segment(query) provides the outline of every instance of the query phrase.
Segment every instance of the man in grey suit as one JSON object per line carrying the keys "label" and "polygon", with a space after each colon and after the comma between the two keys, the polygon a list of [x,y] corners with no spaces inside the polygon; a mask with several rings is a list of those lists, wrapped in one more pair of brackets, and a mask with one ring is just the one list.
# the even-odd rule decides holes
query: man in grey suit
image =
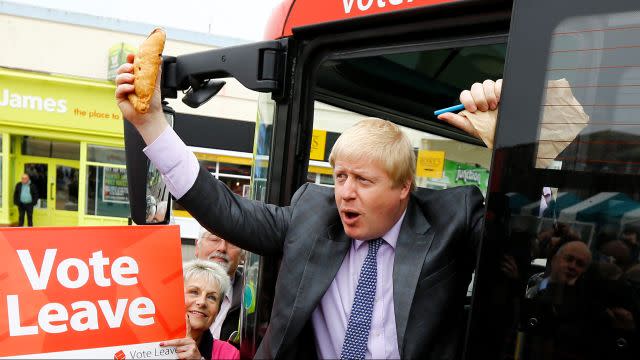
{"label": "man in grey suit", "polygon": [[[263,255],[282,256],[269,328],[256,354],[256,358],[413,358],[450,359],[458,356],[464,325],[463,304],[476,257],[475,252],[481,237],[484,210],[482,194],[476,187],[462,187],[438,191],[414,188],[415,156],[410,142],[397,126],[387,121],[372,119],[362,121],[342,134],[332,149],[330,162],[334,169],[335,189],[305,184],[294,195],[290,206],[280,207],[249,200],[236,195],[199,165],[195,157],[165,122],[157,90],[148,114],[136,114],[126,96],[134,90],[131,64],[123,64],[118,71],[116,98],[125,118],[136,127],[148,145],[144,151],[161,172],[172,194],[201,224],[244,249]],[[480,86],[482,96],[473,96],[474,106],[485,110],[496,94],[485,94]]]}

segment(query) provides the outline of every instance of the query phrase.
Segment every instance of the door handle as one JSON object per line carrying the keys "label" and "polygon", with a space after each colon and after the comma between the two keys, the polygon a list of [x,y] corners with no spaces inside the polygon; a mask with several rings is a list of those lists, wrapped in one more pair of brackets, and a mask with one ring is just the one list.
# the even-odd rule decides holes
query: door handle
{"label": "door handle", "polygon": [[50,192],[49,190],[50,196],[50,200],[52,201],[54,200],[53,193],[53,189],[54,183],[50,183]]}

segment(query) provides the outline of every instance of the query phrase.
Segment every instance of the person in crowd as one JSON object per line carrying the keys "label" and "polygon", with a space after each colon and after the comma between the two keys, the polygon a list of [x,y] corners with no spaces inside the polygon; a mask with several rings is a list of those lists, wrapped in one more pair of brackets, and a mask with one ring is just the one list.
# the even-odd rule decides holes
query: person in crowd
{"label": "person in crowd", "polygon": [[214,339],[209,329],[219,312],[223,296],[230,286],[230,280],[221,265],[208,261],[196,259],[186,263],[183,267],[187,330],[185,338],[164,341],[160,343],[160,347],[172,346],[176,347],[176,352],[179,359],[194,359],[198,360],[205,359],[240,359],[239,351],[234,347],[225,341]]}
{"label": "person in crowd", "polygon": [[620,268],[623,272],[633,265],[631,251],[631,249],[625,241],[614,238],[612,240],[603,242],[597,245],[597,257],[599,262],[610,263],[614,264]]}
{"label": "person in crowd", "polygon": [[21,176],[21,181],[17,183],[14,189],[14,204],[18,207],[19,215],[18,226],[22,227],[24,224],[25,215],[26,213],[28,226],[33,228],[33,209],[39,198],[38,191],[36,185],[32,183],[28,174],[24,173]]}
{"label": "person in crowd", "polygon": [[[163,175],[173,196],[206,228],[242,248],[262,255],[282,256],[270,322],[255,358],[400,358],[455,358],[459,353],[464,317],[464,302],[481,235],[484,212],[483,197],[477,187],[461,187],[443,190],[415,189],[415,156],[411,142],[397,125],[378,119],[363,120],[347,130],[338,138],[331,152],[330,163],[333,168],[335,189],[305,184],[294,195],[289,206],[280,207],[248,200],[238,196],[200,167],[195,157],[164,120],[158,86],[147,114],[136,113],[126,95],[134,91],[132,68],[133,56],[128,56],[128,62],[119,68],[116,80],[116,99],[124,117],[134,125],[148,146],[144,152]],[[501,84],[489,81],[473,93],[473,111],[497,107]]]}
{"label": "person in crowd", "polygon": [[594,262],[595,269],[601,278],[605,280],[618,280],[623,274],[622,269],[614,263],[608,262]]}
{"label": "person in crowd", "polygon": [[603,287],[602,281],[595,277],[596,273],[591,271],[592,255],[587,245],[583,241],[575,240],[562,244],[552,257],[549,274],[533,288],[528,289],[523,306],[520,328],[525,335],[520,337],[521,341],[517,357],[524,359],[596,359],[611,358],[613,348],[608,347],[609,342],[607,338],[611,332],[613,319],[625,315],[627,311],[619,307],[608,309],[609,301],[599,289]]}
{"label": "person in crowd", "polygon": [[241,301],[242,297],[243,281],[242,272],[238,267],[244,256],[244,251],[240,248],[201,227],[195,246],[195,256],[197,259],[213,261],[219,264],[226,270],[231,282],[231,287],[224,295],[218,316],[212,324],[210,329],[215,339],[220,339],[227,340],[231,337],[232,333],[238,329]]}
{"label": "person in crowd", "polygon": [[591,252],[585,243],[580,240],[571,240],[559,246],[558,250],[552,255],[550,262],[550,270],[547,276],[542,278],[527,290],[527,297],[531,298],[538,295],[542,291],[548,288],[550,284],[559,285],[574,285],[577,280],[587,269],[590,265],[592,260],[592,256]]}
{"label": "person in crowd", "polygon": [[620,235],[620,239],[628,245],[631,250],[631,262],[636,265],[640,260],[640,230],[637,225],[628,225],[630,226],[625,226]]}
{"label": "person in crowd", "polygon": [[559,222],[555,224],[549,229],[544,230],[539,233],[536,240],[536,258],[545,258],[550,261],[561,246],[572,241],[581,241],[580,236],[566,223]]}
{"label": "person in crowd", "polygon": [[576,281],[587,269],[590,266],[592,258],[591,252],[583,241],[571,241],[561,246],[551,260],[551,270],[549,278],[551,283],[574,285]]}

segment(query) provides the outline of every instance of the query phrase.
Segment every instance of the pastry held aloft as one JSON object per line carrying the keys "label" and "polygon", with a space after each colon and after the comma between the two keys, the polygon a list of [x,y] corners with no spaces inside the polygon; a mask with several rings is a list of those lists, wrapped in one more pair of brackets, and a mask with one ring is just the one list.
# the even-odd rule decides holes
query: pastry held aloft
{"label": "pastry held aloft", "polygon": [[134,92],[128,95],[129,100],[132,104],[137,112],[141,113],[145,113],[149,110],[151,99],[153,95],[160,65],[162,61],[162,54],[166,38],[164,30],[156,27],[141,45],[134,60]]}

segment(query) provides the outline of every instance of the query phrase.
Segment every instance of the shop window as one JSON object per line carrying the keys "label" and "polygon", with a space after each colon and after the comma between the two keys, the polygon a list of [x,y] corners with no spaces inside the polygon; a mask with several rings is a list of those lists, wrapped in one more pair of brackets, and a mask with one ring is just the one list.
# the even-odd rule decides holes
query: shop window
{"label": "shop window", "polygon": [[22,138],[22,154],[25,155],[74,160],[80,160],[80,144],[78,143],[61,141],[54,141],[45,139],[26,136]]}
{"label": "shop window", "polygon": [[[196,153],[200,165],[208,171],[215,177],[224,183],[235,193],[241,196],[248,196],[249,192],[251,171],[251,166],[220,162],[201,159],[208,154]],[[186,211],[180,204],[174,201],[172,206],[173,210]]]}
{"label": "shop window", "polygon": [[217,171],[217,162],[204,160],[199,160],[200,165],[204,167],[208,172],[212,173],[216,173]]}
{"label": "shop window", "polygon": [[329,174],[316,173],[314,172],[309,171],[307,174],[307,182],[312,183],[318,184],[320,185],[333,187],[335,185],[333,175]]}
{"label": "shop window", "polygon": [[127,181],[126,168],[101,166],[95,166],[91,165],[87,167],[87,204],[85,213],[89,215],[119,217],[129,217],[130,215],[128,192],[128,185]]}
{"label": "shop window", "polygon": [[79,181],[78,183],[79,170],[76,168],[58,165],[56,168],[56,210],[78,211],[78,191]]}
{"label": "shop window", "polygon": [[241,196],[243,196],[243,188],[245,185],[249,185],[250,181],[250,179],[233,178],[229,177],[220,176],[219,179],[228,187],[235,193]]}
{"label": "shop window", "polygon": [[115,164],[125,165],[126,163],[125,152],[124,148],[119,148],[106,146],[94,145],[88,145],[87,154],[87,161],[92,162]]}
{"label": "shop window", "polygon": [[333,186],[334,184],[334,179],[332,175],[322,174],[320,174],[320,184],[325,185],[329,185]]}
{"label": "shop window", "polygon": [[251,176],[251,166],[234,164],[223,163],[219,163],[219,174],[226,174],[244,176]]}
{"label": "shop window", "polygon": [[318,184],[320,185],[333,187],[334,185],[334,179],[332,175],[330,174],[325,174],[312,172],[308,172],[307,175],[307,182],[312,183]]}

